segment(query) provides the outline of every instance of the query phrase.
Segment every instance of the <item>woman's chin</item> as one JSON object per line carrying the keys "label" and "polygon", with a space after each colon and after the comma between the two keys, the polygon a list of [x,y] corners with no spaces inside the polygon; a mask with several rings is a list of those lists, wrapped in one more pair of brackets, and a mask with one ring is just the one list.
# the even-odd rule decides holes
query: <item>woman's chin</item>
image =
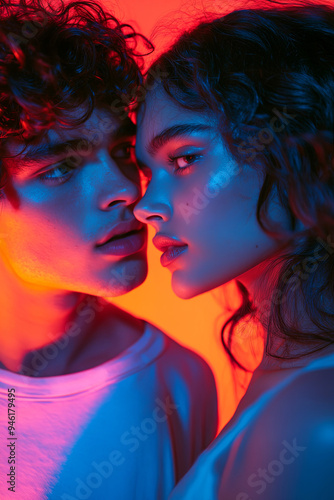
{"label": "woman's chin", "polygon": [[235,275],[227,274],[223,276],[217,274],[210,280],[208,276],[203,279],[199,276],[194,281],[194,273],[190,275],[181,270],[177,270],[172,273],[172,279],[171,284],[173,292],[180,298],[185,300],[194,298],[205,293],[210,292],[233,280]]}
{"label": "woman's chin", "polygon": [[203,289],[197,284],[187,282],[184,276],[180,276],[179,271],[175,271],[172,276],[172,284],[171,282],[173,292],[180,298],[185,300],[193,298],[207,291]]}

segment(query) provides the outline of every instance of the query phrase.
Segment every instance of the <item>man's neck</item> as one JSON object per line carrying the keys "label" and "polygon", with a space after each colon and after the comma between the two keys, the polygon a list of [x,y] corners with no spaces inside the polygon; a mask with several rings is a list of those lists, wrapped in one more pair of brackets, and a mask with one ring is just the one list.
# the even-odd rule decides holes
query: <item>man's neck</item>
{"label": "man's neck", "polygon": [[78,316],[77,312],[80,307],[84,307],[84,294],[66,294],[62,295],[58,293],[54,295],[34,292],[18,294],[11,298],[7,288],[6,294],[0,294],[1,321],[0,328],[0,361],[7,369],[17,372],[21,370],[25,356],[29,353],[57,341],[69,332],[71,326],[74,333],[75,325],[82,330],[82,322],[78,323]]}
{"label": "man's neck", "polygon": [[84,306],[83,302],[87,296],[80,293],[49,289],[35,286],[20,280],[13,271],[7,268],[4,262],[0,260],[0,280],[1,284],[0,301],[1,320],[0,325],[0,365],[14,372],[20,372],[25,357],[28,353],[54,342],[64,336],[71,323],[78,322],[78,310]]}
{"label": "man's neck", "polygon": [[33,377],[55,376],[84,370],[105,362],[119,355],[137,340],[144,333],[145,323],[102,298],[87,294],[38,288],[20,281],[17,277],[10,279],[9,273],[4,272],[3,263],[0,259],[0,281],[3,285],[0,294],[0,309],[1,313],[0,330],[0,368]]}

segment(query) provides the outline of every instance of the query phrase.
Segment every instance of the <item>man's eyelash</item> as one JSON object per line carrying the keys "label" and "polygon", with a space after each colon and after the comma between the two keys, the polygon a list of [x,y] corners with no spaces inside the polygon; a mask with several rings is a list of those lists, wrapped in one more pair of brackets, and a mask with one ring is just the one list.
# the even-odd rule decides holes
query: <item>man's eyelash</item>
{"label": "man's eyelash", "polygon": [[[67,160],[64,160],[48,170],[43,173],[38,175],[39,180],[51,183],[52,184],[61,184],[63,181],[64,183],[69,176],[69,174],[77,167],[68,165]],[[126,142],[115,147],[111,154],[114,157],[119,160],[128,161],[132,159],[134,150],[134,146],[131,142]],[[64,174],[56,177],[52,177],[52,174],[59,170],[65,167],[68,171]]]}
{"label": "man's eyelash", "polygon": [[[68,165],[66,161],[63,161],[57,165],[41,174],[37,176],[40,180],[57,183],[57,182],[60,183],[63,179],[67,178],[70,173],[76,168],[69,165]],[[56,177],[50,177],[50,175],[64,167],[69,170],[68,171],[67,173]]]}

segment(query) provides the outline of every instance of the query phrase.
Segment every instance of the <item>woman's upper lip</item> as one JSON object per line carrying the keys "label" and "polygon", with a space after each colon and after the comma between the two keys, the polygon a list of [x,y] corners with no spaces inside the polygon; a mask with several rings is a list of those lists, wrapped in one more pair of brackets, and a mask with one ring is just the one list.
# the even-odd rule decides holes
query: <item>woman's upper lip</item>
{"label": "woman's upper lip", "polygon": [[155,247],[159,250],[163,252],[164,252],[170,247],[176,247],[187,246],[187,244],[179,240],[174,237],[170,237],[166,235],[161,234],[157,234],[152,240]]}
{"label": "woman's upper lip", "polygon": [[144,224],[139,222],[137,219],[131,219],[133,220],[119,222],[110,228],[104,231],[95,246],[100,246],[104,244],[112,238],[116,236],[119,236],[133,231],[137,231],[141,230],[144,226]]}

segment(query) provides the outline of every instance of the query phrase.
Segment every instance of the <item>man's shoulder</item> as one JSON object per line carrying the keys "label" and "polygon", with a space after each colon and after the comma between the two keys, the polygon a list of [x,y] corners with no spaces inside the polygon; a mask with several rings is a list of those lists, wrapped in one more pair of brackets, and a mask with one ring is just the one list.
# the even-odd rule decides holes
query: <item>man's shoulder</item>
{"label": "man's shoulder", "polygon": [[[148,327],[153,331],[153,335],[163,336],[165,347],[157,361],[156,369],[157,379],[164,384],[169,396],[178,409],[178,420],[186,435],[193,441],[191,446],[199,453],[213,440],[216,434],[218,421],[217,390],[214,376],[207,362],[198,354],[183,345],[164,332],[160,328],[148,323]],[[191,433],[196,428],[196,436]]]}
{"label": "man's shoulder", "polygon": [[163,345],[160,351],[160,355],[156,359],[157,369],[166,381],[173,380],[173,386],[178,378],[179,384],[185,384],[194,387],[197,383],[202,386],[206,386],[209,392],[216,391],[215,381],[211,370],[207,362],[198,354],[181,344],[158,326],[150,322],[137,317],[111,303],[104,305],[104,329],[110,328],[110,320],[113,326],[122,331],[123,339],[127,331],[128,332],[133,344],[141,339],[143,335],[150,334],[151,342],[160,341]]}
{"label": "man's shoulder", "polygon": [[213,374],[207,362],[203,358],[203,357],[192,350],[188,347],[182,344],[177,340],[157,326],[147,322],[148,328],[150,328],[153,334],[162,336],[166,346],[164,351],[165,361],[173,370],[173,372],[178,371],[191,374],[202,380],[204,375],[209,378],[211,383],[213,379]]}
{"label": "man's shoulder", "polygon": [[164,378],[168,385],[178,398],[183,397],[190,402],[190,399],[195,408],[205,404],[213,419],[217,409],[217,392],[216,385],[213,373],[207,362],[201,356],[190,349],[182,345],[177,341],[157,327],[151,324],[148,324],[155,334],[163,336],[165,344],[165,349],[160,357],[157,361],[159,374]]}

